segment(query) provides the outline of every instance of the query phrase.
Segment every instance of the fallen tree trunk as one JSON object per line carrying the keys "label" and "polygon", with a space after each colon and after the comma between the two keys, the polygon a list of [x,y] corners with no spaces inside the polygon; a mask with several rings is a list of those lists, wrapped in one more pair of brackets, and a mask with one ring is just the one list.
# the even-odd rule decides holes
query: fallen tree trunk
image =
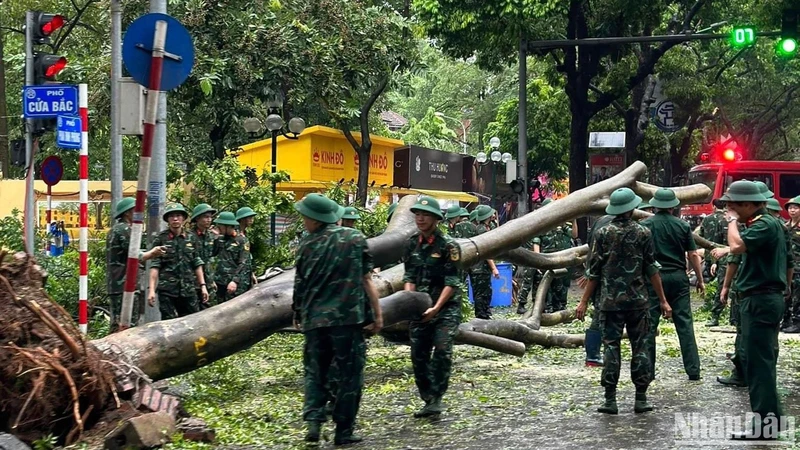
{"label": "fallen tree trunk", "polygon": [[[693,184],[695,185],[669,187],[675,194],[677,198],[681,201],[681,205],[692,203],[704,200],[712,194],[710,188],[703,184]],[[632,187],[632,190],[645,201],[649,201],[654,196],[656,191],[662,187],[642,182],[636,181]]]}
{"label": "fallen tree trunk", "polygon": [[515,264],[536,268],[542,270],[547,270],[564,268],[577,266],[585,263],[585,257],[588,253],[588,245],[582,245],[575,247],[560,251],[551,253],[538,253],[522,248],[518,248],[501,255],[498,259],[511,262]]}
{"label": "fallen tree trunk", "polygon": [[467,323],[461,325],[460,329],[497,336],[521,342],[528,346],[531,345],[538,345],[546,347],[553,347],[574,348],[583,346],[584,342],[584,335],[560,334],[552,334],[534,330],[518,322],[507,320],[491,320],[475,319]]}
{"label": "fallen tree trunk", "polygon": [[492,335],[476,332],[460,327],[455,339],[455,342],[484,348],[519,357],[524,356],[526,351],[526,347],[524,343]]}

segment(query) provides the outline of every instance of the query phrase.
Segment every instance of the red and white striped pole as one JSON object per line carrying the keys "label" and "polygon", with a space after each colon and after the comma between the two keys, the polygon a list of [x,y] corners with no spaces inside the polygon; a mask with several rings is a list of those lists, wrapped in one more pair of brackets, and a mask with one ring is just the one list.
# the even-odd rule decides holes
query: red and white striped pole
{"label": "red and white striped pole", "polygon": [[[79,239],[79,263],[80,267],[79,282],[79,327],[82,333],[86,334],[88,330],[88,166],[88,89],[87,84],[79,84],[79,110],[82,125],[81,140],[81,147],[79,157],[79,198],[80,202],[79,209],[80,232]],[[50,210],[49,205],[50,197],[48,194],[48,216]]]}
{"label": "red and white striped pole", "polygon": [[128,255],[124,292],[119,324],[120,330],[130,327],[138,272],[139,258],[143,227],[144,209],[148,186],[152,151],[160,92],[167,27],[166,21],[156,21],[149,77],[147,101],[145,113],[144,128],[139,166],[136,200],[133,217]]}

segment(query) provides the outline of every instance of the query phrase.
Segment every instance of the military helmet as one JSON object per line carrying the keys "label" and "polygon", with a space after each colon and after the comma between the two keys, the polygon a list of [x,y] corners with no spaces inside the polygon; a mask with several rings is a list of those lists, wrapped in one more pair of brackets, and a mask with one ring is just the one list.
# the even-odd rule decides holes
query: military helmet
{"label": "military helmet", "polygon": [[751,202],[762,203],[767,201],[767,197],[761,192],[757,184],[753,182],[744,180],[740,180],[732,183],[731,184],[726,192],[721,198],[723,201],[730,202]]}
{"label": "military helmet", "polygon": [[238,226],[239,224],[235,217],[234,213],[225,211],[219,214],[219,215],[214,221],[215,224],[229,226]]}
{"label": "military helmet", "polygon": [[178,203],[171,203],[166,206],[165,211],[162,218],[165,222],[168,221],[167,217],[171,214],[175,212],[179,212],[183,215],[185,221],[189,216],[189,214],[182,204]]}
{"label": "military helmet", "polygon": [[440,220],[444,219],[439,203],[435,198],[427,196],[420,196],[417,201],[415,205],[411,208],[411,212],[415,212],[419,211],[423,212],[427,212],[435,216]]}
{"label": "military helmet", "polygon": [[606,208],[606,213],[610,215],[621,215],[634,210],[642,202],[642,198],[637,195],[629,188],[619,188],[613,192],[610,196],[609,204]]}
{"label": "military helmet", "polygon": [[395,211],[397,207],[397,203],[394,203],[389,206],[388,210],[387,223],[390,222],[394,212]]}
{"label": "military helmet", "polygon": [[198,217],[209,212],[213,214],[216,213],[216,210],[206,203],[203,203],[196,205],[192,212],[191,217],[190,216],[191,221],[195,221]]}
{"label": "military helmet", "polygon": [[358,220],[361,218],[356,208],[351,206],[352,207],[346,207],[344,208],[344,212],[341,218],[343,219],[354,220]]}
{"label": "military helmet", "polygon": [[800,206],[800,196],[797,196],[787,201],[784,206],[786,209],[790,205]]}
{"label": "military helmet", "polygon": [[665,209],[673,208],[679,205],[680,203],[675,194],[673,190],[665,188],[659,188],[655,193],[652,199],[650,200],[649,205],[654,208]]}
{"label": "military helmet", "polygon": [[236,213],[235,217],[237,221],[241,221],[242,219],[254,216],[256,216],[256,213],[249,207],[243,207],[239,209],[238,209]]}
{"label": "military helmet", "polygon": [[449,207],[446,211],[445,216],[446,219],[451,219],[455,218],[460,217],[462,208],[458,205],[454,205]]}
{"label": "military helmet", "polygon": [[294,204],[294,208],[302,215],[309,218],[323,223],[332,224],[337,222],[341,217],[340,211],[345,209],[335,202],[322,194],[312,193],[307,195],[302,199]]}
{"label": "military helmet", "polygon": [[468,217],[470,216],[470,212],[466,209],[467,208],[461,207],[459,212],[459,216],[462,217]]}
{"label": "military helmet", "polygon": [[754,181],[753,183],[757,185],[760,193],[764,195],[767,198],[773,198],[774,194],[764,182],[760,181]]}
{"label": "military helmet", "polygon": [[114,213],[114,218],[116,219],[126,212],[134,208],[135,206],[135,199],[131,197],[127,197],[120,200],[117,204]]}
{"label": "military helmet", "polygon": [[647,202],[642,201],[639,205],[638,205],[636,209],[643,210],[655,208]]}
{"label": "military helmet", "polygon": [[773,211],[779,212],[783,209],[780,204],[780,203],[777,199],[773,198],[769,198],[766,202],[766,209]]}
{"label": "military helmet", "polygon": [[470,221],[476,221],[477,219],[477,215],[478,211],[477,208],[470,212],[469,216],[468,216]]}
{"label": "military helmet", "polygon": [[490,218],[494,213],[494,209],[487,205],[479,205],[476,209],[476,218],[478,222],[482,222]]}

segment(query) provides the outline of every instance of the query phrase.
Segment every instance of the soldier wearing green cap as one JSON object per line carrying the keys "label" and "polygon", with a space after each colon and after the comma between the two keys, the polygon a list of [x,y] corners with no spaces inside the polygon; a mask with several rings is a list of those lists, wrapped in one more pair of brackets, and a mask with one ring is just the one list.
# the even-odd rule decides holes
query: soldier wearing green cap
{"label": "soldier wearing green cap", "polygon": [[[573,240],[578,238],[578,230],[574,220],[571,222],[567,222],[539,236],[533,238],[534,252],[552,253],[571,248]],[[566,309],[568,292],[571,282],[571,276],[567,276],[555,279],[552,283],[547,295],[546,302],[546,312],[560,311]],[[551,203],[552,199],[546,199],[542,204],[543,207]]]}
{"label": "soldier wearing green cap", "polygon": [[[250,207],[242,207],[237,210],[235,217],[239,224],[239,234],[247,240],[248,250],[250,247],[250,242],[246,234],[247,228],[251,227],[254,222],[256,214]],[[244,286],[239,287],[242,292],[246,292],[257,283],[257,280],[254,273],[253,274],[252,254],[250,254],[246,270],[247,274],[247,280]]]}
{"label": "soldier wearing green cap", "polygon": [[[778,427],[770,427],[762,420],[772,413],[779,420],[783,413],[777,393],[776,378],[776,366],[779,346],[778,333],[785,306],[783,297],[787,286],[787,276],[792,267],[787,264],[785,234],[780,220],[767,213],[765,207],[767,199],[755,183],[737,180],[730,185],[723,199],[727,202],[728,240],[731,254],[742,255],[740,272],[736,282],[740,291],[741,329],[740,342],[742,353],[737,352],[742,360],[745,382],[749,389],[751,408],[757,414],[753,422],[753,432],[738,432],[731,436],[735,439],[777,439]],[[721,296],[725,300],[730,287],[727,277]],[[744,224],[744,229],[740,232],[737,222]]]}
{"label": "soldier wearing green cap", "polygon": [[245,238],[239,234],[236,229],[239,224],[236,220],[234,214],[230,212],[222,212],[214,221],[220,232],[220,236],[216,239],[213,254],[218,258],[214,278],[218,300],[222,303],[244,292],[240,286],[247,286],[247,267],[250,258],[249,249],[249,244]]}
{"label": "soldier wearing green cap", "polygon": [[652,377],[647,345],[647,336],[650,326],[647,290],[645,276],[649,278],[659,297],[664,317],[670,318],[671,309],[664,295],[658,271],[658,264],[655,258],[652,235],[648,229],[632,219],[633,212],[643,200],[628,188],[620,188],[612,193],[606,210],[607,214],[616,216],[611,222],[596,230],[586,276],[588,283],[576,311],[576,318],[583,320],[590,300],[595,290],[601,288],[600,300],[602,337],[605,348],[601,383],[605,390],[605,402],[597,411],[609,414],[617,414],[616,391],[620,373],[621,354],[620,347],[623,329],[627,329],[629,339],[631,343],[631,377],[636,389],[636,398],[634,409],[636,413],[652,411],[653,407],[647,402],[646,393]]}
{"label": "soldier wearing green cap", "polygon": [[[200,308],[204,309],[214,304],[216,296],[216,286],[211,269],[211,261],[214,250],[214,243],[218,233],[211,228],[214,214],[216,214],[216,210],[206,203],[201,203],[193,208],[190,220],[192,224],[190,231],[198,242],[199,256],[204,261],[203,270],[209,296],[209,300],[206,304],[200,301]],[[202,293],[197,289],[198,300],[202,298]]]}
{"label": "soldier wearing green cap", "polygon": [[[794,271],[794,257],[792,249],[792,241],[790,232],[788,226],[783,220],[781,214],[783,209],[778,200],[774,198],[767,198],[766,209],[770,214],[781,222],[785,236],[786,242],[787,266],[789,270],[787,273],[787,283],[791,283]],[[792,311],[792,306],[791,285],[787,284],[787,291],[784,299],[785,309],[781,329],[785,331],[793,328]]]}
{"label": "soldier wearing green cap", "polygon": [[[488,259],[480,261],[470,269],[470,278],[472,286],[475,311],[476,318],[483,319],[491,319],[491,303],[492,295],[491,277],[499,278],[499,273],[493,260]],[[476,219],[478,223],[476,230],[475,235],[483,234],[491,229],[490,221],[495,211],[489,205],[479,205],[476,209]]]}
{"label": "soldier wearing green cap", "polygon": [[322,194],[309,194],[295,204],[295,208],[303,217],[304,226],[309,233],[298,250],[293,298],[294,325],[303,331],[305,342],[303,357],[305,376],[305,397],[303,415],[308,427],[306,441],[316,443],[320,438],[321,424],[326,421],[325,404],[332,398],[334,403],[332,416],[336,426],[334,444],[343,445],[362,441],[361,437],[353,433],[363,387],[366,352],[364,329],[375,334],[381,329],[383,320],[377,293],[371,280],[372,260],[364,235],[357,230],[336,225],[344,209]]}
{"label": "soldier wearing green cap", "polygon": [[[117,221],[106,236],[106,280],[110,303],[111,317],[110,332],[118,331],[124,288],[129,247],[130,243],[131,225],[133,221],[133,212],[135,205],[135,198],[124,198],[115,205],[114,217]],[[139,260],[143,262],[162,255],[167,251],[165,247],[157,246],[148,251],[139,253]],[[144,305],[140,301],[140,293],[137,289],[134,298],[134,304],[131,319],[131,325],[136,325]]]}
{"label": "soldier wearing green cap", "polygon": [[[186,316],[199,311],[201,302],[208,303],[208,292],[203,272],[203,262],[197,240],[183,229],[183,225],[189,214],[180,203],[172,203],[167,205],[162,219],[168,223],[169,228],[158,234],[154,240],[153,245],[167,247],[166,253],[152,262],[150,273],[148,303],[155,307],[155,294],[159,293],[159,308],[163,320]],[[195,288],[201,289],[201,299],[196,296]]]}
{"label": "soldier wearing green cap", "polygon": [[[602,330],[600,321],[601,313],[601,298],[602,286],[597,286],[594,290],[591,300],[593,307],[593,313],[591,319],[590,327],[585,331],[585,344],[584,344],[586,356],[585,361],[585,365],[589,367],[596,367],[604,365],[601,348],[602,340]],[[587,256],[587,262],[592,259],[592,251],[594,240],[598,230],[614,220],[617,217],[613,215],[605,215],[595,221],[587,238],[587,245],[589,248],[589,252]],[[579,280],[579,285],[585,289],[588,283],[585,273]]]}
{"label": "soldier wearing green cap", "polygon": [[341,218],[343,227],[351,228],[355,228],[355,222],[361,218],[360,215],[355,207],[350,206],[344,208],[344,213]]}
{"label": "soldier wearing green cap", "polygon": [[638,209],[645,212],[652,213],[653,213],[654,209],[654,208],[650,203],[646,202],[642,202],[638,205],[637,209]]}
{"label": "soldier wearing green cap", "polygon": [[[700,361],[694,331],[694,326],[691,307],[690,284],[686,271],[687,257],[696,274],[702,274],[701,262],[690,226],[684,221],[674,216],[673,209],[681,204],[672,189],[659,188],[649,203],[657,210],[654,215],[642,221],[641,224],[650,230],[654,244],[655,258],[660,265],[660,276],[664,293],[672,310],[672,316],[680,344],[684,368],[690,380],[700,380]],[[649,359],[653,376],[655,375],[656,343],[656,333],[661,315],[660,296],[650,288],[650,331],[648,335]],[[702,275],[698,275],[696,290],[702,294],[705,290]]]}
{"label": "soldier wearing green cap", "polygon": [[787,333],[800,333],[800,195],[786,202],[785,207],[790,217],[786,225],[789,231],[791,247],[791,253],[793,257],[793,275],[791,281],[791,298],[792,324],[782,330]]}
{"label": "soldier wearing green cap", "polygon": [[[535,293],[538,289],[539,284],[543,276],[540,270],[530,267],[523,267],[522,279],[518,296],[518,304],[517,313],[522,315],[527,312],[526,304],[531,293]],[[535,236],[527,241],[522,248],[528,249],[536,253],[541,253],[541,244],[542,236]],[[553,200],[548,198],[535,206],[536,210],[551,203]]]}
{"label": "soldier wearing green cap", "polygon": [[[698,235],[714,243],[727,246],[727,224],[725,221],[725,211],[724,202],[719,199],[715,199],[713,203],[715,210],[712,214],[704,218],[700,226]],[[711,251],[705,252],[705,263],[709,270],[709,274],[717,280],[717,290],[711,305],[711,319],[707,322],[706,326],[715,326],[719,325],[719,319],[724,309],[724,304],[719,300],[720,291],[719,287],[723,284],[727,267],[727,257],[721,258],[715,262]]]}
{"label": "soldier wearing green cap", "polygon": [[452,239],[439,230],[438,224],[443,218],[438,201],[431,197],[421,196],[410,210],[414,213],[418,232],[411,236],[406,246],[405,258],[404,290],[422,292],[430,294],[433,304],[424,314],[420,320],[410,322],[411,356],[416,385],[425,404],[421,410],[415,413],[415,418],[437,415],[443,411],[442,398],[447,390],[451,371],[453,342],[461,320],[461,309],[458,292],[461,283],[457,265],[460,258],[459,250]]}

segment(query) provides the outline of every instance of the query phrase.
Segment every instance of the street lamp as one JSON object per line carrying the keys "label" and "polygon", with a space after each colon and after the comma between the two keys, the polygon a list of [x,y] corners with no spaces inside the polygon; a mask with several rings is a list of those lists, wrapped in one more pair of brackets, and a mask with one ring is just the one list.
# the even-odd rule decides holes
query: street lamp
{"label": "street lamp", "polygon": [[[513,158],[511,154],[507,152],[502,153],[498,150],[501,142],[499,138],[495,136],[490,139],[489,144],[493,150],[489,156],[492,162],[492,203],[495,202],[497,182],[496,179],[496,168],[498,161],[505,165]],[[479,163],[484,164],[487,160],[487,154],[481,151],[476,157]]]}
{"label": "street lamp", "polygon": [[[243,126],[246,132],[253,138],[258,138],[262,137],[268,133],[271,133],[271,148],[272,152],[271,161],[271,173],[274,175],[277,171],[277,136],[282,135],[288,139],[298,139],[298,135],[305,129],[305,123],[303,119],[296,117],[291,118],[288,123],[288,131],[283,128],[287,125],[284,121],[281,115],[281,103],[278,99],[268,103],[268,114],[264,124],[257,118],[252,117],[248,118],[243,121]],[[270,223],[271,245],[276,246],[276,214],[273,210],[270,217]],[[273,176],[272,185],[272,189],[273,199],[276,195],[276,182]]]}
{"label": "street lamp", "polygon": [[440,112],[434,112],[435,116],[442,118],[450,119],[456,121],[461,125],[462,129],[462,153],[467,155],[467,132],[464,123],[462,121],[450,116],[448,116]]}

